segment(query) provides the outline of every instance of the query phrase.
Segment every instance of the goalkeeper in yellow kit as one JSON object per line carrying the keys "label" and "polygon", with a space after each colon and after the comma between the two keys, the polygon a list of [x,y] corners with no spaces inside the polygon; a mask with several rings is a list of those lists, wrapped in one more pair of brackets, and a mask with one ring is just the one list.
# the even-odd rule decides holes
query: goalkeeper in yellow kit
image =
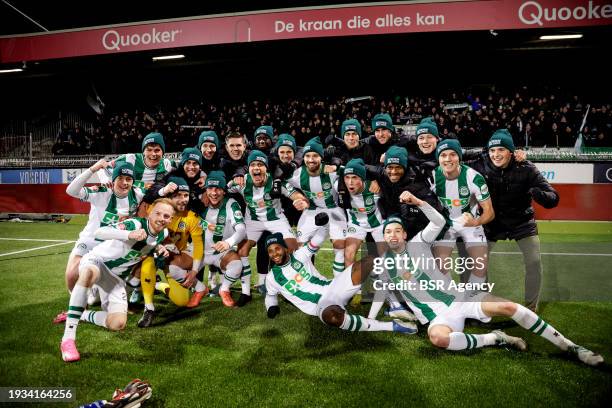
{"label": "goalkeeper in yellow kit", "polygon": [[[138,327],[148,327],[152,324],[154,316],[153,294],[156,288],[167,294],[172,301],[178,306],[185,306],[189,308],[197,307],[203,297],[207,295],[208,289],[196,276],[200,268],[204,252],[200,217],[192,211],[188,210],[189,196],[189,186],[183,178],[172,177],[167,181],[177,184],[177,189],[170,198],[177,210],[173,218],[167,227],[169,231],[168,242],[164,242],[171,255],[167,261],[168,267],[166,272],[168,283],[156,282],[156,265],[153,257],[148,257],[143,261],[141,269],[141,283],[145,304],[144,313],[138,323]],[[187,248],[190,237],[193,245],[193,253],[188,252]],[[194,292],[189,299],[190,288],[194,288]]]}

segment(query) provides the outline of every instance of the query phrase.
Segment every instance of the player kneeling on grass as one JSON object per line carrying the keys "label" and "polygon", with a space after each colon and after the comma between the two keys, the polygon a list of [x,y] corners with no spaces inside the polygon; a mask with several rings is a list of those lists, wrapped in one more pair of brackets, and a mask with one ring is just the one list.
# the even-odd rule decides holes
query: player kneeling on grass
{"label": "player kneeling on grass", "polygon": [[[197,279],[197,274],[200,268],[204,252],[202,236],[203,232],[200,223],[200,217],[188,208],[190,197],[190,187],[185,179],[178,177],[169,177],[168,182],[177,185],[176,189],[170,198],[176,210],[168,226],[169,235],[164,243],[170,254],[168,261],[169,265],[167,276],[169,284],[160,282],[156,284],[156,267],[152,256],[143,261],[141,269],[141,282],[145,305],[143,316],[138,323],[138,327],[148,327],[153,323],[154,313],[153,295],[156,288],[167,294],[172,301],[179,306],[185,306],[189,308],[193,308],[198,306],[202,298],[208,294],[208,289],[202,282]],[[189,294],[173,292],[183,292],[191,287],[195,290],[188,303],[183,303],[182,299],[189,298]],[[193,245],[193,253],[186,251],[190,239]],[[172,280],[178,282],[181,286],[173,284]]]}
{"label": "player kneeling on grass", "polygon": [[[277,295],[281,294],[289,301],[303,312],[312,316],[317,316],[326,324],[350,331],[393,331],[409,334],[417,333],[415,324],[399,321],[383,322],[348,313],[345,307],[358,290],[371,271],[373,258],[368,258],[350,266],[332,280],[327,279],[318,272],[311,261],[311,256],[317,252],[327,235],[327,228],[318,228],[309,242],[293,253],[290,253],[281,233],[272,234],[266,241],[266,247],[273,266],[271,271],[266,278],[266,287],[267,291],[265,302],[268,317],[273,318],[280,313]],[[330,219],[326,213],[320,213],[315,216],[315,224],[319,227],[325,227]]]}
{"label": "player kneeling on grass", "polygon": [[[569,352],[588,365],[596,365],[604,362],[601,356],[573,343],[528,308],[508,300],[494,296],[487,292],[460,291],[448,289],[448,281],[433,263],[423,261],[433,258],[430,248],[432,243],[445,225],[444,217],[428,204],[412,195],[408,196],[405,192],[402,200],[418,206],[431,219],[427,227],[407,243],[407,234],[401,218],[393,215],[386,220],[384,228],[384,237],[390,249],[385,256],[394,260],[405,255],[410,262],[389,262],[393,266],[386,268],[391,281],[396,284],[403,283],[406,289],[399,291],[423,325],[429,322],[428,335],[430,340],[435,346],[455,351],[497,345],[509,345],[524,351],[527,346],[523,339],[510,336],[501,331],[475,335],[463,333],[465,318],[471,318],[486,322],[497,316],[509,317],[522,327],[546,339],[561,349]],[[445,288],[434,288],[439,281]]]}
{"label": "player kneeling on grass", "polygon": [[145,193],[137,187],[133,187],[134,169],[130,163],[120,162],[112,171],[112,188],[102,187],[85,187],[86,184],[98,170],[107,168],[111,163],[101,159],[71,182],[66,189],[67,194],[80,200],[91,204],[88,222],[79,235],[79,238],[69,257],[65,274],[68,291],[72,290],[78,278],[78,266],[82,257],[101,242],[93,237],[94,233],[99,227],[114,223],[131,216],[135,216],[139,205]]}
{"label": "player kneeling on grass", "polygon": [[[205,193],[210,204],[200,215],[205,228],[204,235],[205,250],[204,259],[204,264],[217,266],[223,273],[223,279],[219,293],[225,306],[233,308],[236,304],[230,295],[230,286],[239,279],[242,272],[243,265],[240,257],[236,251],[232,250],[233,246],[245,240],[246,234],[246,228],[239,204],[232,198],[226,196],[226,187],[227,183],[223,171],[213,171],[208,176],[205,183]],[[245,292],[245,288],[243,283],[243,292],[238,301],[238,306],[243,306],[251,300],[251,295]]]}
{"label": "player kneeling on grass", "polygon": [[[75,341],[79,320],[89,321],[112,330],[123,330],[127,321],[127,297],[125,280],[129,275],[131,267],[156,251],[160,256],[168,257],[168,252],[162,243],[168,234],[166,227],[173,217],[175,210],[172,202],[167,199],[159,199],[153,203],[152,208],[147,218],[132,218],[113,225],[99,228],[95,233],[96,238],[104,241],[83,257],[79,266],[79,277],[71,294],[65,325],[65,329],[60,347],[63,360],[69,362],[81,359]],[[84,311],[87,301],[87,290],[95,283],[99,288],[103,312]]]}

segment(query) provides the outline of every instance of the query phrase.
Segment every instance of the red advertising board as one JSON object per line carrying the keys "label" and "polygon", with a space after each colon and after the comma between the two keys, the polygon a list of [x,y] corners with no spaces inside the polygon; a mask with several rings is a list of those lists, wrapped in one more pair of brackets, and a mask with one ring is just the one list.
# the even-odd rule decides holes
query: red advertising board
{"label": "red advertising board", "polygon": [[[67,196],[65,184],[40,184],[32,185],[10,184],[0,184],[0,213],[39,213],[62,214],[85,214],[89,212],[89,204]],[[543,208],[536,204],[536,218],[540,220],[589,220],[612,221],[612,184],[554,184],[555,189],[559,192],[561,199],[558,207],[548,210]]]}
{"label": "red advertising board", "polygon": [[0,63],[4,63],[72,57],[215,44],[221,44],[303,38],[424,32],[505,29],[550,28],[607,25],[612,21],[612,3],[599,0],[577,1],[551,0],[526,1],[506,0],[488,0],[484,1],[454,1],[429,3],[401,2],[383,5],[341,6],[242,13],[169,20],[158,22],[145,22],[92,29],[83,29],[0,38]]}

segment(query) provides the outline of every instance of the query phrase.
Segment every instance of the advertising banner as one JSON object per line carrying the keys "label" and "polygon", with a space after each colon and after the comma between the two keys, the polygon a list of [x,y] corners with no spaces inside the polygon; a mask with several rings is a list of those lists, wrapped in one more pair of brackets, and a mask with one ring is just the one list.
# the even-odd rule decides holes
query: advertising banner
{"label": "advertising banner", "polygon": [[604,163],[594,163],[594,173],[593,177],[595,183],[612,183],[612,162],[608,162]]}
{"label": "advertising banner", "polygon": [[593,184],[593,163],[560,163],[538,162],[534,163],[546,180],[552,184],[564,183],[577,184]]}
{"label": "advertising banner", "polygon": [[63,183],[62,176],[62,170],[56,169],[21,169],[17,170],[0,170],[0,184],[59,184]]}
{"label": "advertising banner", "polygon": [[612,16],[612,3],[599,0],[578,1],[550,0],[527,1],[505,0],[482,1],[416,2],[402,2],[380,5],[373,4],[291,9],[272,11],[238,13],[109,26],[102,28],[89,28],[0,38],[0,63],[6,63],[105,54],[206,45],[305,38],[426,32],[481,30],[491,30],[593,26],[610,24]]}

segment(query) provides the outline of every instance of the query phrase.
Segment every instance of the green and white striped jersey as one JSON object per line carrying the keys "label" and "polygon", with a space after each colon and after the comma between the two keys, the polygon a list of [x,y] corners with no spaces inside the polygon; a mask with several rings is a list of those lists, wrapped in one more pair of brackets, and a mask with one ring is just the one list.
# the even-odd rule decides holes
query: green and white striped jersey
{"label": "green and white striped jersey", "polygon": [[[254,185],[250,174],[245,175],[245,183],[243,187],[231,181],[228,187],[228,193],[239,193],[243,195],[247,206],[247,220],[259,221],[264,222],[269,221],[273,221],[286,218],[283,212],[281,201],[279,198],[272,198],[271,193],[273,185],[272,177],[268,173],[264,186],[258,187]],[[289,197],[296,191],[289,183],[283,182],[281,191],[282,195]]]}
{"label": "green and white striped jersey", "polygon": [[395,262],[393,267],[386,269],[387,276],[384,280],[398,284],[404,279],[403,274],[408,271],[412,275],[408,281],[413,283],[414,290],[398,290],[422,324],[428,323],[440,314],[444,314],[457,299],[458,295],[437,289],[421,289],[421,285],[432,281],[441,282],[446,279],[437,268],[434,262],[435,257],[431,254],[430,244],[422,241],[419,234],[406,244],[405,252],[399,254],[389,251],[383,257],[393,259],[397,256],[403,257],[407,255],[408,262],[405,269],[397,270]]}
{"label": "green and white striped jersey", "polygon": [[303,312],[309,315],[316,316],[318,303],[321,297],[328,288],[332,281],[326,278],[317,271],[311,261],[311,257],[317,250],[310,247],[310,245],[306,244],[289,256],[289,260],[284,266],[274,265],[266,278],[266,288],[268,296],[276,296],[280,293],[295,306]]}
{"label": "green and white striped jersey", "polygon": [[79,197],[82,201],[91,203],[88,223],[79,235],[79,239],[93,238],[95,232],[98,228],[119,222],[127,218],[135,216],[139,205],[143,198],[144,192],[139,188],[133,186],[126,197],[120,198],[115,195],[112,189],[102,186],[95,187],[83,187],[79,192]]}
{"label": "green and white striped jersey", "polygon": [[328,173],[322,173],[317,176],[310,176],[305,165],[303,165],[294,171],[292,175],[287,181],[292,186],[301,190],[310,201],[310,210],[318,208],[337,208],[338,195],[337,188],[339,176],[336,172]]}
{"label": "green and white striped jersey", "polygon": [[154,183],[161,180],[164,176],[175,168],[175,164],[172,160],[165,158],[162,159],[156,168],[151,168],[147,167],[144,161],[144,157],[142,153],[136,153],[134,154],[126,154],[117,158],[116,161],[125,161],[131,163],[134,167],[134,186],[144,189]]}
{"label": "green and white striped jersey", "polygon": [[134,217],[118,223],[107,226],[121,230],[133,231],[142,228],[148,233],[147,239],[142,241],[130,240],[125,241],[114,239],[104,241],[93,249],[90,253],[102,259],[107,268],[114,274],[124,279],[128,277],[131,271],[131,267],[140,262],[142,257],[150,255],[158,244],[161,244],[168,235],[168,230],[165,229],[156,235],[152,235],[149,230],[148,221],[144,218]]}
{"label": "green and white striped jersey", "polygon": [[350,194],[351,208],[346,210],[350,223],[366,228],[376,228],[384,223],[383,217],[378,208],[378,203],[380,196],[369,191],[371,183],[371,180],[366,180],[364,184],[364,189],[362,193],[356,194]]}
{"label": "green and white striped jersey", "polygon": [[443,206],[449,210],[449,216],[451,220],[461,217],[464,212],[471,212],[474,217],[477,217],[478,202],[487,200],[490,196],[485,180],[481,174],[466,165],[460,164],[460,175],[455,179],[447,181],[440,166],[433,171],[434,183],[431,189],[435,192]]}
{"label": "green and white striped jersey", "polygon": [[204,234],[204,244],[205,254],[217,254],[218,252],[213,249],[213,245],[218,242],[229,239],[235,232],[235,226],[238,224],[244,224],[244,220],[242,212],[238,203],[233,198],[225,197],[217,209],[209,205],[200,215],[202,219],[201,223]]}

